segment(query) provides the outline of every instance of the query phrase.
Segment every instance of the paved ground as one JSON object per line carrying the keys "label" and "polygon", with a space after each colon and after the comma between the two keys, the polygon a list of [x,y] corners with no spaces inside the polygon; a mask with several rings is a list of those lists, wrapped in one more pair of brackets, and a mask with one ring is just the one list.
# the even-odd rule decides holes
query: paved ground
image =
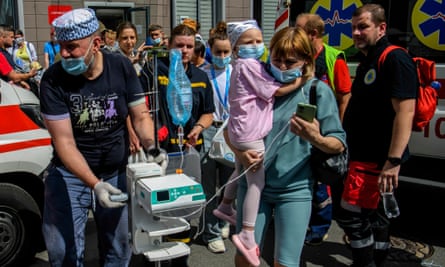
{"label": "paved ground", "polygon": [[[349,266],[351,263],[351,253],[347,246],[343,240],[343,234],[334,221],[334,225],[331,227],[327,241],[321,245],[317,246],[305,246],[302,257],[302,267],[316,267],[323,266],[336,267]],[[387,267],[416,267],[420,266],[441,267],[445,267],[445,247],[443,244],[433,245],[413,240],[408,240],[398,244],[400,248],[393,248]],[[235,249],[230,240],[224,240],[228,251],[223,254],[214,254],[208,251],[206,246],[198,240],[191,245],[191,253],[189,261],[190,267],[202,267],[206,266],[219,267],[228,267],[233,266],[233,258],[235,253]],[[94,221],[89,221],[87,232],[87,246],[85,267],[98,267],[97,253],[94,229]],[[423,260],[415,256],[414,251],[407,251],[411,248],[403,248],[404,244],[416,244],[418,248],[422,248],[422,244],[427,244],[426,251],[430,248],[434,250],[431,256]],[[133,257],[131,267],[152,266],[156,266],[146,262],[142,256],[138,255]],[[272,258],[270,253],[273,242],[269,240],[268,252],[263,257],[261,267],[272,266]],[[50,267],[46,260],[46,253],[44,252],[38,255],[39,259],[29,267]],[[171,266],[162,263],[162,267]]]}
{"label": "paved ground", "polygon": [[[398,196],[401,215],[393,221],[393,246],[387,267],[445,267],[445,231],[442,211],[443,209],[445,190],[439,189],[423,188],[415,185],[401,184]],[[350,266],[351,262],[351,253],[343,239],[343,233],[334,221],[329,233],[329,237],[326,242],[319,246],[305,246],[302,257],[301,267],[317,267],[321,266],[334,267]],[[191,253],[189,261],[190,267],[232,267],[235,249],[230,240],[224,240],[228,251],[223,254],[214,254],[208,251],[206,246],[198,238],[191,246]],[[98,267],[97,250],[94,223],[91,219],[87,227],[87,246],[85,267]],[[263,257],[261,267],[272,266],[272,260],[271,253],[274,242],[269,238]],[[36,260],[30,267],[49,267],[45,253],[41,253]],[[144,261],[143,257],[137,255],[132,258],[131,267],[155,266]],[[197,231],[195,222],[193,229]],[[163,263],[162,267],[169,266]],[[273,234],[270,230],[269,237]]]}

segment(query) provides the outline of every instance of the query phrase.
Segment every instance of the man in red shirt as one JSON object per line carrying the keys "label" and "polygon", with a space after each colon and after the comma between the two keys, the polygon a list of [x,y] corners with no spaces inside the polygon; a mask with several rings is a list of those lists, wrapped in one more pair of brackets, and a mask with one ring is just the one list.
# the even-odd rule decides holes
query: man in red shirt
{"label": "man in red shirt", "polygon": [[0,25],[0,78],[6,81],[11,82],[20,86],[26,89],[30,89],[29,84],[25,81],[33,77],[37,74],[37,69],[31,69],[31,71],[27,73],[19,73],[15,71],[13,67],[14,63],[12,57],[6,49],[12,47],[12,43],[14,38],[14,32],[11,26],[4,25]]}

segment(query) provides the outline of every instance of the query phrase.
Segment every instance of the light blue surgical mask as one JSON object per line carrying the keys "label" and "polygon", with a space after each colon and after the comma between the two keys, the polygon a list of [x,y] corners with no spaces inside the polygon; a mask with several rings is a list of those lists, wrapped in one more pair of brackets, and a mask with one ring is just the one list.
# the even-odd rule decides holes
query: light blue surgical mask
{"label": "light blue surgical mask", "polygon": [[216,56],[212,55],[212,63],[219,68],[225,68],[229,63],[230,65],[231,59],[231,55],[224,57]]}
{"label": "light blue surgical mask", "polygon": [[155,45],[159,45],[161,43],[162,39],[160,37],[156,39],[153,39],[153,44]]}
{"label": "light blue surgical mask", "polygon": [[250,45],[252,44],[246,45],[239,45],[238,48],[238,57],[243,58],[251,58],[258,59],[264,54],[265,48],[264,43],[259,43],[261,44]]}
{"label": "light blue surgical mask", "polygon": [[282,71],[278,68],[272,64],[270,64],[270,69],[272,74],[275,78],[277,80],[282,83],[289,83],[302,76],[302,69],[303,65],[290,69],[283,71]]}
{"label": "light blue surgical mask", "polygon": [[90,45],[85,55],[77,58],[66,58],[68,59],[63,58],[61,59],[61,63],[63,68],[67,73],[72,75],[77,76],[87,71],[89,67],[94,60],[94,54],[88,64],[88,66],[85,62],[85,57],[89,52],[92,46],[92,39],[90,43]]}

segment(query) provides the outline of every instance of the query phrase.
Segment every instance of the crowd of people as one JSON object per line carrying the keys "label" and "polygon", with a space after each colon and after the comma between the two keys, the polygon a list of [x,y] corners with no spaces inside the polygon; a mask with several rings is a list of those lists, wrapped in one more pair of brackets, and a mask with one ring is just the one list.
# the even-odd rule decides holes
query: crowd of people
{"label": "crowd of people", "polygon": [[[260,28],[255,20],[220,22],[211,30],[206,42],[199,33],[199,21],[187,20],[173,28],[168,39],[160,25],[150,25],[147,38],[139,46],[136,26],[130,22],[122,22],[113,30],[102,28],[93,10],[81,8],[66,13],[53,21],[49,40],[44,47],[44,72],[38,90],[43,118],[52,138],[54,157],[45,182],[43,232],[51,266],[81,266],[84,259],[86,224],[89,210],[93,210],[98,232],[100,261],[103,266],[128,266],[132,257],[128,236],[128,208],[125,203],[109,201],[109,196],[127,191],[125,170],[129,155],[144,150],[151,155],[150,159],[165,167],[168,153],[182,151],[184,145],[193,147],[201,154],[202,184],[208,201],[201,220],[202,239],[212,253],[226,252],[224,239],[231,237],[238,251],[234,260],[236,267],[259,266],[267,230],[272,221],[274,229],[274,266],[299,266],[304,245],[321,244],[326,238],[332,219],[336,220],[349,239],[353,257],[353,266],[383,266],[389,247],[389,220],[383,211],[380,193],[397,189],[400,165],[409,155],[407,150],[416,95],[416,68],[404,50],[396,50],[390,54],[381,70],[376,69],[378,57],[387,45],[385,10],[378,4],[365,4],[354,11],[352,18],[352,39],[362,58],[355,79],[351,82],[344,53],[323,43],[324,21],[317,15],[304,13],[298,16],[294,27],[286,27],[276,32],[266,48]],[[27,82],[38,70],[31,65],[37,60],[34,46],[25,40],[22,32],[0,24],[0,77],[29,89]],[[183,139],[168,103],[170,57],[156,57],[156,78],[148,49],[165,50],[175,49],[180,50],[182,67],[191,85],[192,105],[189,119],[182,125]],[[348,148],[350,156],[350,170],[341,187],[335,189],[313,180],[310,162],[311,146],[334,155]],[[212,139],[220,128],[227,124],[224,132],[227,143],[235,155],[235,168],[215,161],[208,153]],[[294,113],[298,103],[309,103],[310,88],[316,79],[324,81],[316,85],[317,112],[314,121],[306,121]],[[158,109],[155,114],[149,110],[154,104],[148,96],[156,79],[158,87]],[[188,243],[193,241],[189,230],[164,238]],[[177,267],[188,266],[188,256],[172,259],[171,265]],[[17,61],[30,68],[26,73],[17,72]],[[224,189],[216,199],[219,189]]]}
{"label": "crowd of people", "polygon": [[[39,66],[31,65],[32,62],[37,62],[34,46],[29,43],[25,43],[24,38],[20,36],[20,47],[15,38],[15,32],[21,33],[21,31],[16,31],[12,26],[6,25],[0,25],[0,78],[5,81],[9,82],[29,90],[31,90],[38,95],[38,85],[31,79],[37,75]],[[33,54],[30,53],[32,49]]]}

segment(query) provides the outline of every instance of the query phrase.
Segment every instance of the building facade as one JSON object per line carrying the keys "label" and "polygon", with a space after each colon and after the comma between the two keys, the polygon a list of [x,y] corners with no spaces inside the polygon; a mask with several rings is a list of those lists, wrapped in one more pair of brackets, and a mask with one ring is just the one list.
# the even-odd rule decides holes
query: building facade
{"label": "building facade", "polygon": [[201,25],[200,33],[206,40],[209,30],[220,21],[236,21],[255,18],[263,28],[266,44],[273,34],[278,0],[173,0],[169,1],[155,0],[117,0],[95,1],[67,0],[63,1],[45,0],[2,0],[0,4],[0,23],[12,25],[16,28],[23,30],[26,40],[32,42],[36,47],[39,58],[39,62],[43,64],[43,51],[44,43],[50,39],[50,20],[61,13],[62,8],[73,8],[88,7],[94,9],[98,17],[108,29],[114,29],[122,20],[130,20],[137,26],[140,44],[145,40],[147,24],[153,23],[162,25],[167,36],[170,34],[170,30],[181,22],[181,20],[187,17],[198,20]]}

